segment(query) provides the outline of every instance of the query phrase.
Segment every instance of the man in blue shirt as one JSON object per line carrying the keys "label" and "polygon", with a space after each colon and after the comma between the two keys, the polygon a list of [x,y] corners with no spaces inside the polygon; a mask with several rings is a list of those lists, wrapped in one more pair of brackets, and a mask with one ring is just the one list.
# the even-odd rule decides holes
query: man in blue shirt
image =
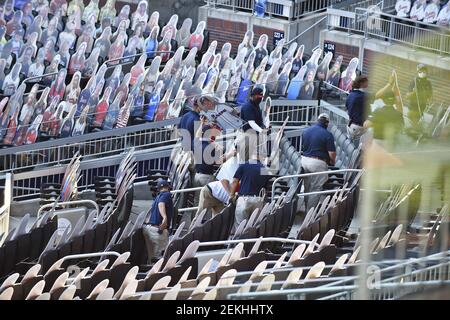
{"label": "man in blue shirt", "polygon": [[160,180],[157,184],[159,190],[159,194],[155,199],[149,212],[144,220],[143,233],[147,249],[149,264],[156,258],[160,257],[163,250],[165,250],[168,244],[169,236],[168,230],[173,214],[173,202],[168,181],[164,180]]}
{"label": "man in blue shirt", "polygon": [[185,113],[182,117],[178,125],[179,132],[181,136],[182,140],[182,148],[186,151],[193,151],[193,145],[195,134],[195,124],[200,121],[200,113],[201,109],[196,98],[194,101],[193,109]]}
{"label": "man in blue shirt", "polygon": [[[336,150],[333,135],[327,130],[329,123],[329,115],[324,113],[319,116],[317,123],[303,132],[302,141],[302,149],[303,153],[302,160],[302,166],[305,173],[312,173],[328,171],[328,165],[334,165],[336,158]],[[308,177],[304,179],[305,193],[321,191],[325,183],[328,179],[328,174],[321,174]],[[306,208],[307,212],[318,204],[321,195],[312,195],[306,197]]]}
{"label": "man in blue shirt", "polygon": [[249,218],[255,209],[262,207],[263,203],[263,197],[261,197],[261,192],[266,186],[271,177],[267,167],[265,166],[253,155],[250,161],[246,161],[240,165],[234,175],[230,193],[233,200],[238,192],[238,198],[236,203],[235,218],[235,230],[242,222],[242,221]]}
{"label": "man in blue shirt", "polygon": [[242,129],[245,133],[246,132],[251,129],[255,130],[256,132],[261,133],[264,131],[264,126],[262,112],[260,106],[263,99],[263,88],[257,87],[252,90],[251,95],[249,101],[242,106],[240,113],[241,118],[245,123]]}
{"label": "man in blue shirt", "polygon": [[361,137],[366,131],[364,127],[364,123],[367,119],[366,108],[367,99],[366,95],[365,90],[368,86],[368,78],[365,76],[358,76],[355,80],[353,84],[353,88],[346,100],[346,107],[348,112],[349,118],[349,123],[347,128],[348,134],[351,140],[357,139]]}

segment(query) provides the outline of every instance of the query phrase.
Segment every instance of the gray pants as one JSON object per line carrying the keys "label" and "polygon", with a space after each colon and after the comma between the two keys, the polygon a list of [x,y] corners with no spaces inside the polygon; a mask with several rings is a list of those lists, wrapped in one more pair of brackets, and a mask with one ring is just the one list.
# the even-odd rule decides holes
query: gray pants
{"label": "gray pants", "polygon": [[162,251],[166,249],[169,239],[168,231],[166,228],[161,235],[158,232],[159,228],[154,226],[144,225],[143,228],[143,235],[145,240],[148,256],[148,262],[150,263],[152,258],[158,258],[162,255]]}
{"label": "gray pants", "polygon": [[351,126],[347,126],[347,130],[349,138],[353,141],[361,139],[362,134],[363,136],[366,131],[366,129],[364,127],[354,124],[349,125]]}
{"label": "gray pants", "polygon": [[257,208],[261,208],[263,199],[262,197],[252,196],[244,196],[238,198],[236,203],[235,218],[234,229],[236,230],[239,225],[242,221],[246,219],[248,220],[253,211]]}
{"label": "gray pants", "polygon": [[[323,186],[328,179],[328,174],[323,174],[307,177],[304,181],[305,193],[311,192],[322,191]],[[307,173],[311,173],[327,171],[328,170],[328,166],[326,162],[318,159],[306,157],[302,157],[302,166],[306,174]],[[311,209],[309,208],[315,207],[318,203],[321,195],[310,195],[312,196],[307,196],[305,200],[306,204],[306,213]]]}

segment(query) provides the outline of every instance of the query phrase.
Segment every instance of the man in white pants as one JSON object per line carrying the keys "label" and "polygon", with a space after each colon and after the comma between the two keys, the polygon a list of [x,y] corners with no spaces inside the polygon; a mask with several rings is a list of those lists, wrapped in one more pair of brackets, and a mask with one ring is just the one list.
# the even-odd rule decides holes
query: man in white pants
{"label": "man in white pants", "polygon": [[[303,156],[302,157],[302,166],[305,173],[312,173],[328,171],[328,165],[334,165],[336,157],[336,150],[333,135],[327,130],[329,123],[329,117],[326,113],[319,115],[317,123],[303,132],[302,145]],[[306,193],[312,192],[321,191],[328,178],[328,174],[320,174],[305,178],[304,184]],[[312,195],[306,197],[306,208],[307,212],[318,204],[321,195]]]}

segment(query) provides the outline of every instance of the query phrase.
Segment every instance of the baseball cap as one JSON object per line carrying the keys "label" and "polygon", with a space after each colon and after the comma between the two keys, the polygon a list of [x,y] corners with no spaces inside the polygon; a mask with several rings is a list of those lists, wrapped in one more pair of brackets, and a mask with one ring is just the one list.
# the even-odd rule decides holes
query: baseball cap
{"label": "baseball cap", "polygon": [[324,119],[328,121],[330,121],[330,118],[328,114],[327,113],[323,113],[319,115],[318,118],[319,119]]}
{"label": "baseball cap", "polygon": [[426,72],[428,71],[428,67],[424,64],[419,64],[417,67],[417,71],[419,72],[421,71]]}
{"label": "baseball cap", "polygon": [[158,189],[160,189],[164,187],[169,187],[170,185],[168,181],[163,179],[159,179],[161,180],[158,180],[157,185]]}
{"label": "baseball cap", "polygon": [[262,88],[260,87],[256,87],[252,89],[251,93],[252,97],[254,95],[262,95],[264,92]]}

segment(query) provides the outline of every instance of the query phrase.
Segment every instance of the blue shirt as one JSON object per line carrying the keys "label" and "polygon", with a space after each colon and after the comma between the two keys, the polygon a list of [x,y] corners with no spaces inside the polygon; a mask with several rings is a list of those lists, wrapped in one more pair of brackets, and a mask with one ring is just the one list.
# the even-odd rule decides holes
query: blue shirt
{"label": "blue shirt", "polygon": [[333,135],[321,124],[317,124],[303,131],[303,137],[302,146],[303,156],[310,157],[316,157],[324,160],[329,162],[329,156],[328,152],[335,152],[336,150]]}
{"label": "blue shirt", "polygon": [[348,96],[346,102],[346,106],[350,120],[351,124],[355,124],[361,126],[362,126],[367,118],[365,112],[365,108],[366,98],[365,93],[357,89],[353,89]]}
{"label": "blue shirt", "polygon": [[162,217],[160,214],[159,209],[158,207],[159,203],[164,203],[166,209],[167,221],[169,225],[172,218],[173,212],[173,203],[171,193],[167,191],[158,194],[158,195],[154,201],[150,210],[150,219],[149,223],[153,225],[157,225],[159,226],[162,222]]}
{"label": "blue shirt", "polygon": [[[183,148],[186,150],[193,150],[193,146],[195,134],[195,123],[196,121],[200,121],[200,114],[194,111],[189,111],[183,115],[178,126],[179,129],[183,129],[188,131],[190,135],[191,139],[191,141],[190,139],[191,144],[190,148],[187,148],[187,141],[182,141]],[[184,135],[181,136],[184,138]]]}
{"label": "blue shirt", "polygon": [[209,142],[205,141],[200,141],[199,139],[195,139],[194,144],[195,142],[195,152],[194,150],[195,166],[196,172],[202,174],[213,175],[216,169],[214,165],[216,156],[215,152],[214,145]]}
{"label": "blue shirt", "polygon": [[255,105],[252,101],[248,101],[247,103],[242,106],[240,114],[241,118],[245,123],[242,128],[245,132],[246,131],[252,128],[251,127],[248,123],[248,121],[253,121],[262,128],[264,128],[262,114],[262,112],[259,106],[255,106]]}
{"label": "blue shirt", "polygon": [[246,162],[240,165],[235,173],[234,178],[240,180],[239,196],[258,196],[262,188],[265,188],[268,182],[271,178],[266,168],[260,161],[252,162]]}

